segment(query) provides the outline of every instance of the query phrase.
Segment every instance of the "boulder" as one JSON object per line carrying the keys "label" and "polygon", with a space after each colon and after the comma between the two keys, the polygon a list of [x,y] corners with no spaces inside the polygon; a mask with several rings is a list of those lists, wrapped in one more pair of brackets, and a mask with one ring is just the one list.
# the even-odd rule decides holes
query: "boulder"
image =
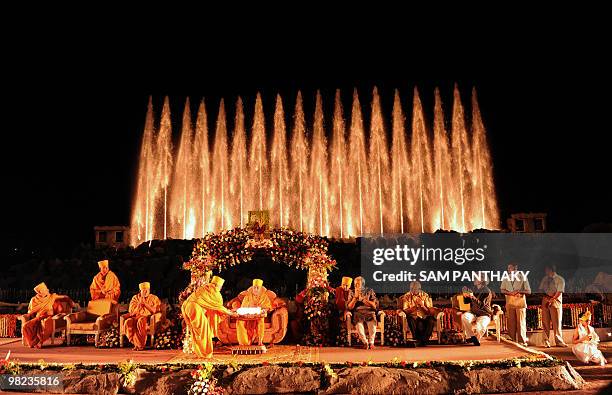
{"label": "boulder", "polygon": [[376,367],[356,367],[342,369],[338,372],[338,376],[324,393],[329,394],[347,393],[362,394],[430,394],[453,393],[453,384],[464,386],[468,379],[459,374],[442,369],[417,369],[413,370]]}
{"label": "boulder", "polygon": [[168,395],[184,393],[191,384],[193,380],[191,377],[191,370],[184,370],[173,372],[149,372],[142,370],[138,370],[135,385],[121,388],[122,393],[131,394],[154,395]]}
{"label": "boulder", "polygon": [[500,369],[486,368],[463,370],[450,368],[422,369],[407,370],[391,368],[373,367],[360,367],[343,369],[338,372],[338,376],[323,393],[328,394],[346,393],[360,394],[442,394],[458,392],[467,393],[500,393],[531,391],[560,391],[581,389],[585,383],[581,376],[569,365],[562,365],[553,367],[517,367]]}
{"label": "boulder", "polygon": [[318,391],[320,387],[320,374],[311,368],[307,367],[293,367],[263,366],[251,368],[238,372],[231,382],[226,388],[227,393],[232,394],[257,394],[280,393],[310,393]]}
{"label": "boulder", "polygon": [[98,394],[102,395],[111,394],[117,394],[120,387],[120,374],[116,373],[95,373],[91,371],[83,370],[80,369],[62,372],[63,388],[64,393],[77,394]]}

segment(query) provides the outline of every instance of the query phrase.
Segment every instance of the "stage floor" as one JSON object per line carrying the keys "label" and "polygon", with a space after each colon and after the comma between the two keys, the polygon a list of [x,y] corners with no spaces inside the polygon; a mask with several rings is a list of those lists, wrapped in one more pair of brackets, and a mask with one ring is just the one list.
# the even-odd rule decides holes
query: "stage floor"
{"label": "stage floor", "polygon": [[[498,360],[529,355],[530,351],[522,349],[512,344],[504,342],[499,343],[493,340],[483,340],[481,347],[470,345],[432,345],[420,348],[378,347],[373,350],[345,347],[310,347],[291,345],[277,345],[269,349],[267,353],[259,355],[232,355],[229,349],[225,347],[216,348],[212,359],[208,360],[213,363],[244,362],[255,363],[314,362],[343,363],[349,361],[354,363],[367,362],[384,362],[397,360],[410,362],[419,361],[480,360]],[[75,346],[67,347],[59,345],[52,346],[47,345],[42,349],[31,349],[22,345],[20,339],[4,339],[0,344],[0,357],[4,357],[11,350],[11,360],[22,362],[36,362],[42,359],[47,363],[83,363],[87,364],[116,363],[130,359],[140,363],[197,363],[206,360],[175,350],[156,350],[134,351],[129,348],[98,349],[92,346]]]}

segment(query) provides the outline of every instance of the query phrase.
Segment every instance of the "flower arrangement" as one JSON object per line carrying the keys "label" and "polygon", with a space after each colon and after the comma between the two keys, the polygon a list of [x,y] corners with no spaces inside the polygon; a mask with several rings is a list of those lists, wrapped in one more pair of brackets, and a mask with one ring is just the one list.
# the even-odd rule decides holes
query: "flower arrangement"
{"label": "flower arrangement", "polygon": [[405,341],[401,324],[397,311],[393,310],[385,311],[385,345],[389,345],[394,347],[405,346]]}
{"label": "flower arrangement", "polygon": [[0,374],[19,374],[20,372],[20,365],[17,363],[13,361],[9,361],[10,356],[11,352],[9,350],[8,352],[4,359],[0,359]]}
{"label": "flower arrangement", "polygon": [[124,386],[132,386],[135,384],[137,376],[136,370],[139,365],[132,360],[129,360],[121,362],[116,366],[121,374],[121,381]]}
{"label": "flower arrangement", "polygon": [[191,331],[188,330],[188,328],[184,328],[183,349],[183,353],[188,354],[193,354],[193,344],[192,340]]}
{"label": "flower arrangement", "polygon": [[252,258],[253,252],[246,247],[246,244],[249,239],[249,232],[243,228],[236,228],[216,234],[207,234],[196,242],[191,259],[183,264],[183,268],[192,272],[192,276],[200,278],[213,269],[220,270],[242,263],[249,262]]}
{"label": "flower arrangement", "polygon": [[156,335],[154,347],[157,349],[181,349],[183,345],[184,331],[182,327],[183,320],[180,311],[177,309],[172,309],[167,312],[166,320]]}
{"label": "flower arrangement", "polygon": [[115,348],[120,346],[120,335],[119,330],[118,323],[114,322],[112,326],[106,330],[101,333],[97,344],[95,344],[95,348]]}
{"label": "flower arrangement", "polygon": [[206,394],[210,395],[217,394],[223,394],[225,390],[221,387],[216,385],[218,380],[212,376],[214,366],[210,363],[205,363],[202,365],[198,366],[198,368],[192,372],[192,377],[194,381],[188,390],[188,395],[195,395]]}

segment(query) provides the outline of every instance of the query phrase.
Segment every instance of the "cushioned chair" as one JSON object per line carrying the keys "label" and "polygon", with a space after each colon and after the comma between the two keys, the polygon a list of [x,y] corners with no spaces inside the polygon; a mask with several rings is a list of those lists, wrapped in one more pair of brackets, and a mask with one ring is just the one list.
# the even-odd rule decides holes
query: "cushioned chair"
{"label": "cushioned chair", "polygon": [[[59,302],[62,306],[62,310],[65,313],[60,313],[53,316],[42,319],[42,324],[45,329],[45,332],[51,332],[51,344],[54,345],[55,343],[55,338],[57,334],[66,334],[66,322],[64,319],[64,317],[72,312],[72,308],[68,302]],[[21,322],[21,328],[29,321],[35,317],[35,314],[25,314],[18,317]],[[25,345],[25,341],[22,335],[22,344]]]}
{"label": "cushioned chair", "polygon": [[[151,347],[154,347],[155,335],[159,329],[162,323],[166,322],[166,304],[162,303],[160,307],[160,312],[153,314],[149,317],[149,323],[147,335],[150,337],[150,343]],[[120,332],[120,347],[123,347],[124,339],[126,335],[124,331],[124,323],[127,318],[129,318],[129,312],[120,316],[120,324],[119,328]]]}
{"label": "cushioned chair", "polygon": [[[357,330],[355,326],[353,326],[352,321],[352,313],[348,310],[345,314],[345,319],[347,331],[347,337],[348,345],[351,346],[352,340],[352,335],[353,333],[357,334]],[[384,344],[384,328],[385,314],[382,310],[377,313],[378,317],[377,324],[377,329],[376,334],[380,336],[380,345],[383,346]]]}
{"label": "cushioned chair", "polygon": [[67,344],[70,345],[71,335],[76,334],[82,334],[95,335],[95,344],[98,344],[99,334],[104,330],[110,328],[113,324],[118,322],[118,317],[119,305],[115,301],[108,299],[101,299],[97,300],[89,301],[88,305],[85,311],[70,314],[65,317],[66,323]]}
{"label": "cushioned chair", "polygon": [[[501,314],[503,314],[502,310],[500,306],[496,304],[492,304],[492,309],[494,310],[494,314],[487,328],[487,336],[490,329],[495,329],[496,333],[496,338],[499,343],[501,340]],[[452,307],[459,312],[466,312],[470,311],[470,303],[466,303],[464,300],[463,295],[459,294],[460,295],[454,295],[451,299]],[[443,322],[443,313],[438,315],[437,324],[438,329],[440,334],[443,327],[442,320]]]}
{"label": "cushioned chair", "polygon": [[[272,308],[268,313],[265,319],[265,330],[263,342],[273,344],[281,342],[284,338],[286,334],[288,325],[288,312],[285,301],[277,296],[273,291],[267,290],[268,296],[272,304]],[[217,337],[225,344],[238,344],[236,325],[236,319],[228,317],[220,323]],[[247,291],[243,291],[238,296],[226,303],[226,307],[232,309],[240,307]]]}
{"label": "cushioned chair", "polygon": [[[402,327],[402,331],[404,340],[409,340],[412,335],[408,323],[406,313],[403,311],[401,311],[397,314],[400,318]],[[434,332],[436,332],[438,343],[441,343],[441,335],[443,327],[442,326],[442,318],[445,314],[443,312],[439,312],[435,315],[436,321],[436,325],[434,328]],[[398,306],[403,306],[403,297],[400,296]]]}

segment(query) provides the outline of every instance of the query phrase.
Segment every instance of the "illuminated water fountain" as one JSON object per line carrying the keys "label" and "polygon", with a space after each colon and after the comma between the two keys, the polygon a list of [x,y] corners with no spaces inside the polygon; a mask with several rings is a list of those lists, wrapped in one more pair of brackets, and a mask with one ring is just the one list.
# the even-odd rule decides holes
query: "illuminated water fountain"
{"label": "illuminated water fountain", "polygon": [[[350,117],[345,118],[340,91],[336,92],[331,127],[324,123],[323,97],[317,92],[312,123],[307,122],[304,112],[302,95],[298,92],[290,123],[286,125],[283,101],[280,95],[276,96],[273,121],[266,123],[262,98],[257,94],[251,126],[247,131],[242,101],[239,97],[233,108],[233,130],[228,132],[224,100],[220,102],[214,129],[214,139],[209,141],[208,119],[205,101],[200,102],[194,125],[189,100],[185,103],[178,146],[174,149],[169,101],[164,100],[160,121],[156,126],[151,99],[146,116],[131,223],[131,240],[134,245],[151,239],[172,238],[190,239],[211,232],[245,225],[248,210],[269,210],[272,225],[341,238],[370,234],[409,232],[432,232],[438,229],[468,231],[478,228],[496,229],[500,225],[492,172],[492,161],[475,91],[472,91],[471,118],[466,119],[459,91],[455,86],[450,131],[446,126],[439,90],[435,90],[433,127],[428,126],[417,88],[413,91],[411,127],[408,132],[399,92],[395,91],[390,125],[392,130],[385,130],[386,123],[377,88],[373,90],[368,129],[364,122],[358,94],[354,89]],[[268,135],[272,144],[268,150]]]}

